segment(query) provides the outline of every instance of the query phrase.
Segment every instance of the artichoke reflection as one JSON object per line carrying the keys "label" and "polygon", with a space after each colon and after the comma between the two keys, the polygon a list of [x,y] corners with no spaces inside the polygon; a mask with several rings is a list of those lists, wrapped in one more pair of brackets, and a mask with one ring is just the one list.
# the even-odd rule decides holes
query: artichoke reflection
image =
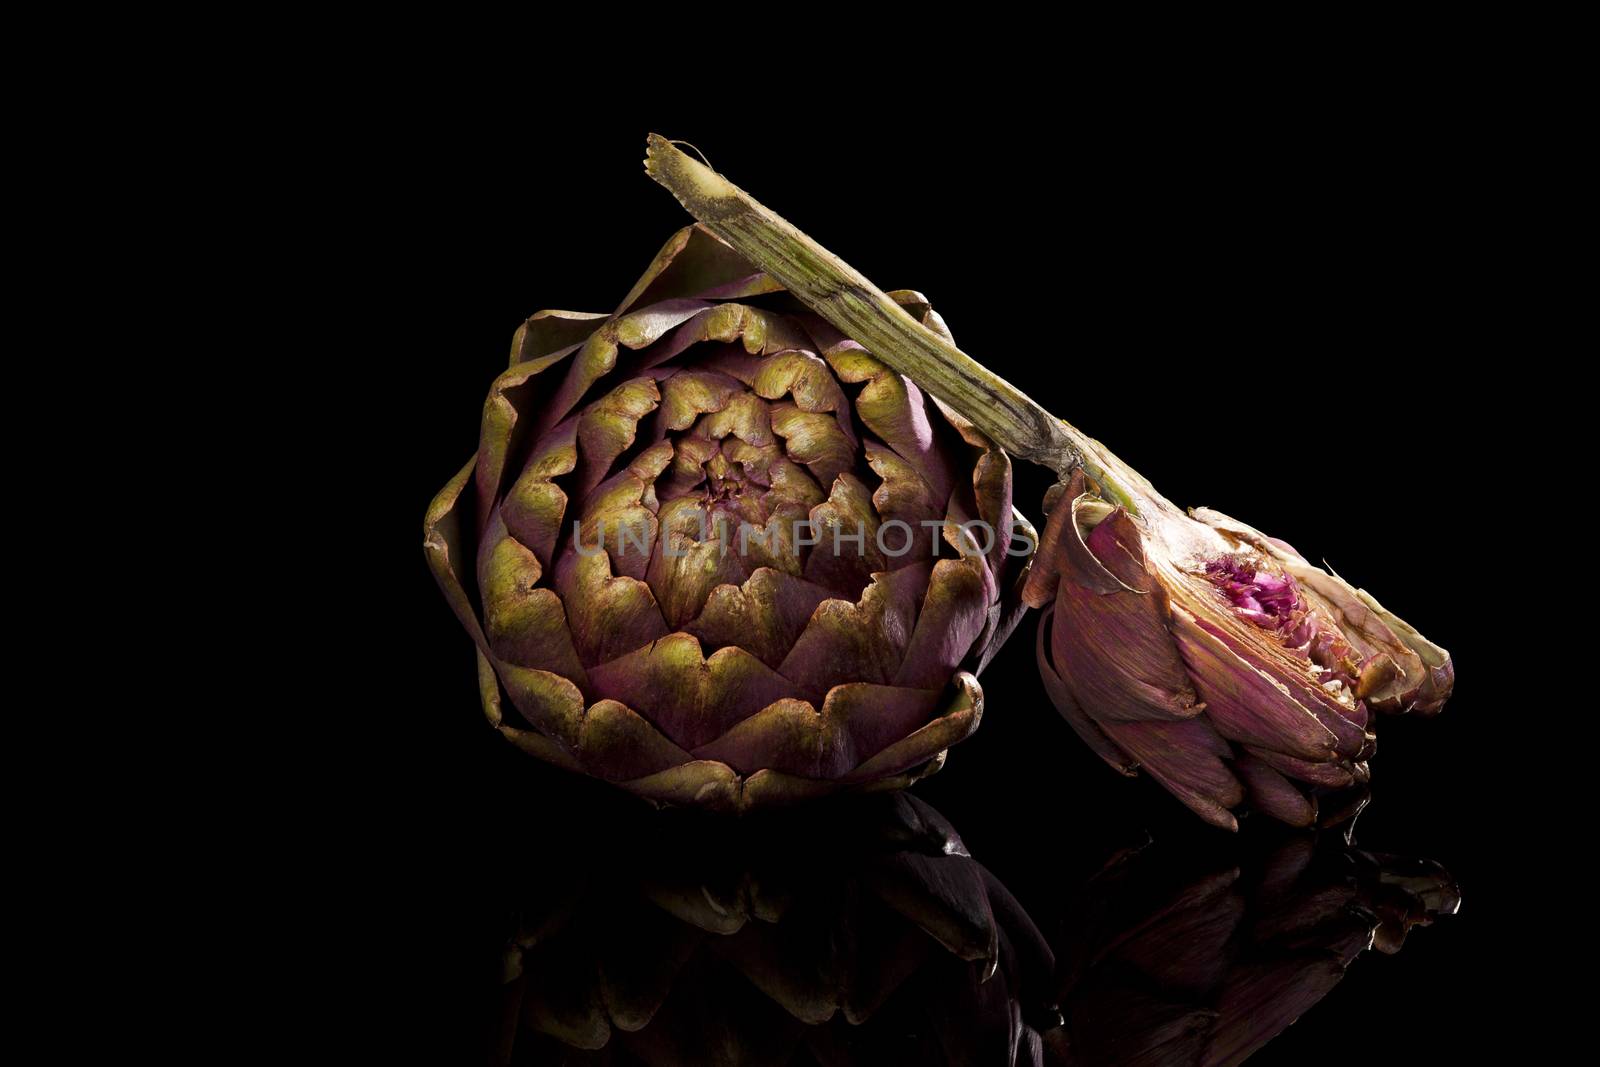
{"label": "artichoke reflection", "polygon": [[1040,1028],[1060,1023],[1049,1002],[1054,959],[1021,905],[966,850],[950,825],[927,804],[902,793],[828,802],[801,821],[774,816],[713,824],[691,811],[647,812],[556,852],[531,885],[506,955],[506,1008],[499,1034],[499,1062],[681,1065],[788,1064],[1041,1064]]}
{"label": "artichoke reflection", "polygon": [[1259,835],[1247,834],[1231,858],[1219,859],[1213,841],[1200,853],[1155,845],[1118,854],[1082,888],[1055,943],[1060,969],[1060,997],[1065,1025],[1051,1034],[1051,1047],[1059,1063],[1100,1067],[1182,1064],[1203,1067],[1241,1063],[1317,1003],[1343,978],[1350,963],[1368,948],[1397,953],[1410,929],[1458,909],[1461,894],[1448,873],[1435,862],[1353,849],[1338,834]]}

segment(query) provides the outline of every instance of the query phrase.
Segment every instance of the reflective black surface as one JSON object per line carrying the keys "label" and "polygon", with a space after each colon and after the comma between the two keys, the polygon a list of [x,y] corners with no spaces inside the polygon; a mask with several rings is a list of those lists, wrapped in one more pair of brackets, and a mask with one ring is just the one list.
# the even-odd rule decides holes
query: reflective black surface
{"label": "reflective black surface", "polygon": [[483,964],[498,950],[498,989],[485,995],[484,1053],[489,1062],[524,1064],[1224,1064],[1242,1062],[1327,996],[1362,952],[1399,953],[1411,928],[1456,912],[1460,893],[1446,869],[1425,859],[1370,852],[1350,846],[1342,832],[1294,833],[1261,825],[1227,841],[1179,835],[1162,842],[1141,834],[1125,845],[1086,839],[1056,858],[1043,929],[934,808],[908,792],[848,798],[794,812],[735,821],[652,809],[579,786],[571,795],[588,803],[500,879],[502,940],[483,944]]}

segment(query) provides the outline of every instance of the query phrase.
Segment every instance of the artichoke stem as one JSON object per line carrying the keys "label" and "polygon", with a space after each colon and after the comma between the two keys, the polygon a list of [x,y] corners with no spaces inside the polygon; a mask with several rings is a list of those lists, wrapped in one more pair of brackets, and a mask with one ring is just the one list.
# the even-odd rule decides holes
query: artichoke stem
{"label": "artichoke stem", "polygon": [[660,135],[649,134],[645,168],[648,175],[671,192],[694,217],[841,332],[861,343],[869,352],[949,405],[1012,455],[1052,469],[1063,479],[1080,467],[1101,486],[1103,495],[1138,515],[1145,482],[1097,442],[1049,412],[1022,392],[925,326],[848,264],[719,174],[685,154]]}

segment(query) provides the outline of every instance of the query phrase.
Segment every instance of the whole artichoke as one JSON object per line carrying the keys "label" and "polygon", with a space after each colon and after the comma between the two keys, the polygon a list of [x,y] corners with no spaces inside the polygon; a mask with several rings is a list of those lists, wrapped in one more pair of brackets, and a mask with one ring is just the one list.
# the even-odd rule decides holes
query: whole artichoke
{"label": "whole artichoke", "polygon": [[1211,510],[1183,513],[1131,474],[1120,488],[1137,510],[1103,499],[1078,470],[1053,503],[1039,554],[1023,595],[1031,605],[1049,608],[1038,629],[1038,661],[1046,688],[1067,721],[1100,756],[1126,774],[1142,767],[1199,815],[1220,827],[1238,828],[1232,809],[1245,801],[1282,822],[1308,827],[1318,820],[1318,795],[1365,782],[1375,745],[1368,712],[1436,714],[1454,682],[1451,658],[1363,591],[1312,565],[1286,544]]}
{"label": "whole artichoke", "polygon": [[[515,332],[509,368],[488,391],[478,452],[427,508],[424,545],[433,574],[476,645],[483,710],[504,736],[540,759],[603,778],[652,800],[736,809],[854,787],[898,787],[939,768],[946,750],[978,726],[983,696],[974,675],[1012,628],[1021,609],[1018,577],[1036,538],[1013,508],[1010,459],[983,435],[807,310],[698,224],[675,234],[612,315],[540,311]],[[921,295],[900,291],[893,298],[932,330],[945,328]]]}

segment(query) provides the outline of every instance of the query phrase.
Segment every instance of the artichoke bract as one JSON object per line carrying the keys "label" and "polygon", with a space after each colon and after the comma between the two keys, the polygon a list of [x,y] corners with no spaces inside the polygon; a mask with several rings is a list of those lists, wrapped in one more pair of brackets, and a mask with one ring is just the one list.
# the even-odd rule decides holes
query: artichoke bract
{"label": "artichoke bract", "polygon": [[1071,726],[1109,764],[1130,775],[1140,766],[1199,815],[1220,827],[1238,828],[1232,809],[1244,802],[1282,822],[1306,827],[1318,820],[1318,795],[1365,783],[1375,744],[1369,712],[1433,714],[1441,709],[1454,679],[1451,658],[1367,594],[1308,562],[1286,544],[1207,508],[1184,514],[1133,476],[1122,481],[1138,513],[1102,498],[1078,470],[1057,494],[1024,595],[1029,604],[1047,609],[1038,629],[1038,662],[1047,692]]}
{"label": "artichoke bract", "polygon": [[[477,645],[482,703],[489,720],[505,737],[539,759],[611,781],[654,801],[736,809],[850,788],[898,788],[940,767],[946,749],[978,727],[983,697],[975,676],[1022,613],[1019,579],[1037,537],[1013,507],[1011,460],[989,439],[817,317],[698,224],[675,234],[612,315],[540,311],[515,332],[510,367],[488,391],[477,454],[431,503],[425,521],[425,553],[447,600]],[[923,296],[904,290],[893,297],[931,330],[946,330]]]}

